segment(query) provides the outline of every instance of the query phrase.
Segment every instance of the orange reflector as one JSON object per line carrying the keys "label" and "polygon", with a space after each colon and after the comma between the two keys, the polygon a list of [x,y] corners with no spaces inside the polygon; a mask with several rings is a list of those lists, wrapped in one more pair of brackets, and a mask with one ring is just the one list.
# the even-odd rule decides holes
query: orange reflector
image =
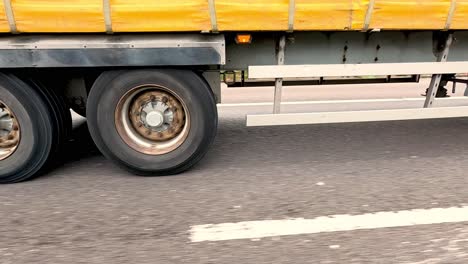
{"label": "orange reflector", "polygon": [[250,44],[252,39],[252,36],[249,34],[237,34],[236,37],[236,43],[239,44]]}

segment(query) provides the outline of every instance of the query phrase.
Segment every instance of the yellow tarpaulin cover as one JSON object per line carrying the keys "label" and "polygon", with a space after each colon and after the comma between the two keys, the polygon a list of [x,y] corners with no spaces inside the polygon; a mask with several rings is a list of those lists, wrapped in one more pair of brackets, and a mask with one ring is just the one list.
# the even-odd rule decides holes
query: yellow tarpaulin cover
{"label": "yellow tarpaulin cover", "polygon": [[[10,32],[15,28],[20,32],[106,32],[106,11],[109,15],[107,22],[113,32],[157,32],[180,31],[211,31],[215,25],[219,31],[278,31],[289,30],[290,0],[138,0],[9,0],[10,4],[6,1],[0,1],[0,32]],[[398,0],[334,0],[330,1],[316,0],[294,0],[293,30],[363,30],[368,17],[368,29],[427,29],[440,30],[449,25],[449,29],[468,29],[468,0],[416,0],[412,1]]]}

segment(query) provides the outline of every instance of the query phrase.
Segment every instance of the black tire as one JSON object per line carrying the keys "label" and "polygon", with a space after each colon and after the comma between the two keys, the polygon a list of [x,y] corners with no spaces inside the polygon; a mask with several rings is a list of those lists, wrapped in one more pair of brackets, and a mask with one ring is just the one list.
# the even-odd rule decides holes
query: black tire
{"label": "black tire", "polygon": [[31,79],[24,79],[27,83],[39,93],[45,101],[49,108],[54,125],[54,133],[51,156],[49,158],[44,169],[44,170],[52,168],[62,162],[64,157],[63,153],[65,149],[66,143],[70,137],[72,132],[72,119],[70,110],[64,98],[55,91],[38,81]]}
{"label": "black tire", "polygon": [[[87,110],[88,126],[92,137],[97,146],[105,156],[119,165],[135,174],[146,176],[153,176],[177,174],[186,170],[194,165],[204,156],[215,137],[217,128],[217,110],[215,100],[206,81],[193,72],[186,70],[149,70],[117,71],[105,72],[95,82],[88,97]],[[117,131],[115,117],[116,108],[121,98],[132,88],[147,84],[154,84],[163,86],[176,93],[186,106],[192,120],[188,134],[183,143],[174,150],[165,154],[155,155],[144,154],[127,145]]]}
{"label": "black tire", "polygon": [[50,106],[44,98],[44,95],[34,88],[12,75],[0,74],[0,99],[9,107],[16,117],[19,123],[21,135],[21,139],[17,148],[12,154],[5,159],[0,160],[0,183],[13,183],[23,181],[37,175],[48,161],[53,150],[54,140],[56,133],[56,129],[51,111]]}

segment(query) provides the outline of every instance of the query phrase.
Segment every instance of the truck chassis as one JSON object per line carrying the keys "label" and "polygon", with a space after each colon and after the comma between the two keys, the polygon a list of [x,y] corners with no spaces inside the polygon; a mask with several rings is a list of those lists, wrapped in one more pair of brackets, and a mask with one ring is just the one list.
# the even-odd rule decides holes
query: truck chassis
{"label": "truck chassis", "polygon": [[[216,135],[217,117],[216,104],[220,102],[220,86],[222,80],[231,87],[275,85],[275,93],[272,114],[247,116],[247,126],[281,125],[461,117],[468,115],[468,107],[431,107],[437,95],[448,82],[468,84],[466,80],[456,77],[468,70],[468,31],[391,31],[381,32],[373,30],[368,32],[295,32],[192,34],[51,35],[28,35],[6,36],[0,38],[0,162],[0,183],[12,183],[26,180],[45,172],[56,164],[71,131],[70,108],[86,117],[91,136],[101,152],[118,165],[136,174],[150,176],[176,174],[189,169],[203,157]],[[403,109],[347,112],[281,113],[281,97],[283,85],[316,85],[329,83],[402,82],[418,82],[421,75],[432,75],[424,105],[419,109]],[[238,36],[245,36],[241,42]],[[364,76],[373,78],[359,79]]]}

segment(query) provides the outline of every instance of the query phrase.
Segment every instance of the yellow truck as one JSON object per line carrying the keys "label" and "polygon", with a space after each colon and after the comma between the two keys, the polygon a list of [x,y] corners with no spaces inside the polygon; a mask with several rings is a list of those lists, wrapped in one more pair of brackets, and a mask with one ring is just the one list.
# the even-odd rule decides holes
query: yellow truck
{"label": "yellow truck", "polygon": [[[447,82],[468,84],[458,75],[468,72],[468,0],[420,0],[416,1],[352,0],[323,1],[313,0],[82,0],[2,0],[0,6],[0,183],[13,183],[26,180],[45,172],[59,159],[71,130],[70,108],[86,117],[91,136],[101,152],[112,161],[135,174],[154,176],[181,173],[197,163],[206,153],[216,134],[221,81],[232,87],[275,86],[272,114],[247,115],[247,126],[283,125],[460,117],[468,115],[468,107],[432,107],[435,97],[445,95]],[[281,112],[282,85],[308,85],[358,83],[418,82],[421,75],[432,76],[422,108],[347,112],[292,113]]]}

